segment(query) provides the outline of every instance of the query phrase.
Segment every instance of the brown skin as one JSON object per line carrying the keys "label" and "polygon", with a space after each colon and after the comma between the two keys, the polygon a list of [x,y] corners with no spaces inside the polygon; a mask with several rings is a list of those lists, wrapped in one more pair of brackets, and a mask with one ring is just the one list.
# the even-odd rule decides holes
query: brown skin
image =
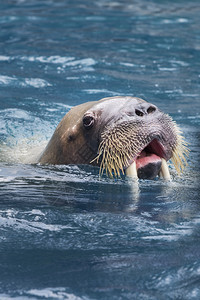
{"label": "brown skin", "polygon": [[96,153],[93,152],[89,145],[88,145],[84,135],[84,129],[82,125],[82,118],[84,113],[97,102],[88,102],[77,106],[73,108],[66,114],[58,125],[53,135],[43,153],[39,160],[40,164],[89,164],[91,160],[95,157]]}

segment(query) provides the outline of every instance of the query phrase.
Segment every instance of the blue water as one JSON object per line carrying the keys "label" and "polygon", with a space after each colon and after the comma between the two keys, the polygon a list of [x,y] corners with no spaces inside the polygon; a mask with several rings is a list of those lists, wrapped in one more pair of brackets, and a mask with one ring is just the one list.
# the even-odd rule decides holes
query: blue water
{"label": "blue water", "polygon": [[[0,4],[0,197],[0,299],[77,299],[151,299],[200,299],[200,171],[200,98],[200,5],[198,0],[183,1],[135,0],[114,1],[98,0],[59,1],[47,0],[2,0]],[[114,95],[133,95],[148,100],[173,117],[181,128],[190,148],[189,164],[182,176],[178,177],[172,168],[173,182],[139,180],[138,188],[126,179],[108,179],[105,175],[99,180],[98,169],[90,166],[43,166],[24,163],[44,146],[60,120],[73,105]]]}

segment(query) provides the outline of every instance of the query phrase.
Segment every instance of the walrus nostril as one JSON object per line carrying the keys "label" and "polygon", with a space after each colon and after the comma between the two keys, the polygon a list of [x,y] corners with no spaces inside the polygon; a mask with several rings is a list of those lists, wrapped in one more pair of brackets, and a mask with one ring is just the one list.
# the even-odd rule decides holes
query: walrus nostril
{"label": "walrus nostril", "polygon": [[157,108],[155,108],[157,107],[151,104],[145,103],[146,104],[139,105],[135,110],[135,114],[140,117],[143,117],[145,115],[150,114],[155,112]]}
{"label": "walrus nostril", "polygon": [[140,110],[136,109],[135,111],[136,115],[141,117],[145,114]]}
{"label": "walrus nostril", "polygon": [[150,114],[156,111],[156,107],[154,106],[149,106],[148,110],[147,108],[147,113]]}

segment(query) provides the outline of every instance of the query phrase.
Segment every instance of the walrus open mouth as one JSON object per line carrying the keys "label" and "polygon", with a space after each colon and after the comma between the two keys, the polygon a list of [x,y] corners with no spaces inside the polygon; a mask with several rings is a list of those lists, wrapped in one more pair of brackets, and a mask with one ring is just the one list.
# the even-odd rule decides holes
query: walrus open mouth
{"label": "walrus open mouth", "polygon": [[170,175],[168,167],[166,161],[166,156],[167,156],[162,145],[160,144],[158,140],[154,139],[139,153],[139,154],[130,164],[125,170],[126,175],[132,177],[146,179],[152,179],[159,175],[164,178],[166,179],[170,179]]}
{"label": "walrus open mouth", "polygon": [[111,177],[116,176],[120,177],[121,172],[132,178],[153,179],[158,175],[165,179],[170,180],[170,174],[167,163],[170,158],[179,175],[181,173],[187,164],[186,158],[189,152],[187,145],[176,123],[167,115],[163,113],[161,121],[162,125],[152,129],[147,125],[143,125],[143,134],[139,132],[134,123],[121,123],[111,128],[107,128],[102,134],[97,157],[95,159],[100,166],[100,176],[104,171]]}

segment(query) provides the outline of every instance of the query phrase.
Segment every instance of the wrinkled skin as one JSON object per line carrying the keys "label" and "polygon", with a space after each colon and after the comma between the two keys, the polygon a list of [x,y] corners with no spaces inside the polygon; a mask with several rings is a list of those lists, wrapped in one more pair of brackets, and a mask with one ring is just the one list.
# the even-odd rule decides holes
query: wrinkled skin
{"label": "wrinkled skin", "polygon": [[[40,164],[90,164],[93,160],[92,164],[101,166],[101,155],[97,161],[95,159],[99,153],[99,145],[103,142],[108,146],[106,139],[111,135],[117,145],[121,143],[123,148],[129,147],[136,148],[135,152],[130,150],[129,162],[123,165],[124,170],[132,160],[137,160],[138,173],[140,178],[154,178],[159,172],[161,165],[161,160],[162,156],[166,161],[172,157],[173,151],[177,143],[177,136],[170,117],[161,112],[156,106],[141,99],[132,97],[110,97],[98,101],[85,103],[72,108],[64,117],[58,125],[51,139],[39,160]],[[118,132],[121,132],[121,134],[118,141]],[[126,146],[127,142],[132,146]],[[111,151],[115,152],[114,147]]]}

